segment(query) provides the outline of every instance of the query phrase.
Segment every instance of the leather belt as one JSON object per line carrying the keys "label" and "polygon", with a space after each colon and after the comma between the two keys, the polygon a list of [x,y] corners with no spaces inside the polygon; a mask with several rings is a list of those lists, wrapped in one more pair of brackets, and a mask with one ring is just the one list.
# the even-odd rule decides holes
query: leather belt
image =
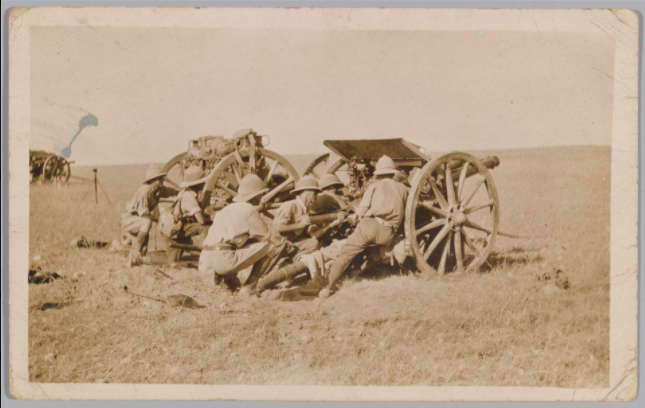
{"label": "leather belt", "polygon": [[204,245],[203,248],[205,250],[234,250],[237,248],[233,245],[228,243],[215,243],[217,244],[209,245]]}

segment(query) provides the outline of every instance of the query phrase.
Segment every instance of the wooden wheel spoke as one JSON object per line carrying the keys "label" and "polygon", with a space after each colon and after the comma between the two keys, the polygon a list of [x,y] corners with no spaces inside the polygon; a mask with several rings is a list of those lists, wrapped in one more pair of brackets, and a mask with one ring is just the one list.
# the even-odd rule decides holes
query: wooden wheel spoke
{"label": "wooden wheel spoke", "polygon": [[468,220],[464,225],[463,223],[464,226],[472,228],[480,231],[485,232],[488,234],[492,234],[492,230],[486,227],[480,225],[470,220]]}
{"label": "wooden wheel spoke", "polygon": [[470,214],[485,208],[489,208],[495,204],[494,200],[490,200],[489,202],[471,207],[465,209],[464,212],[466,214]]}
{"label": "wooden wheel spoke", "polygon": [[474,253],[477,258],[481,257],[481,254],[479,250],[475,245],[468,235],[464,229],[460,229],[460,232],[463,236],[464,240],[466,244]]}
{"label": "wooden wheel spoke", "polygon": [[429,245],[424,254],[424,258],[428,259],[429,257],[434,251],[440,243],[443,240],[450,230],[450,225],[446,224],[437,235],[433,240],[431,244]]}
{"label": "wooden wheel spoke", "polygon": [[432,212],[436,215],[440,217],[444,218],[448,217],[448,212],[434,206],[435,202],[436,201],[429,200],[425,201],[419,202],[419,206],[428,210]]}
{"label": "wooden wheel spoke", "polygon": [[458,184],[458,189],[457,196],[460,201],[463,193],[463,189],[465,184],[465,181],[470,163],[466,161],[462,168],[459,179]]}
{"label": "wooden wheel spoke", "polygon": [[164,182],[169,184],[173,187],[177,189],[180,189],[180,187],[177,183],[166,177],[165,179],[164,177]]}
{"label": "wooden wheel spoke", "polygon": [[276,195],[293,183],[294,181],[293,177],[289,177],[288,179],[268,192],[263,196],[262,201],[263,202],[265,203],[269,201]]}
{"label": "wooden wheel spoke", "polygon": [[461,203],[462,207],[466,207],[475,195],[481,186],[485,181],[485,177],[481,177],[477,182],[476,186],[475,187],[467,196]]}
{"label": "wooden wheel spoke", "polygon": [[276,169],[279,164],[279,163],[277,160],[272,163],[268,173],[264,180],[264,181],[267,185],[270,181]]}
{"label": "wooden wheel spoke", "polygon": [[237,196],[237,192],[224,185],[221,181],[218,181],[217,186],[217,187],[221,189],[232,197],[233,197]]}
{"label": "wooden wheel spoke", "polygon": [[454,183],[452,176],[452,170],[451,168],[447,163],[445,167],[446,188],[448,199],[448,203],[452,206],[454,206],[456,202],[455,194]]}
{"label": "wooden wheel spoke", "polygon": [[462,246],[461,235],[458,231],[454,236],[455,251],[456,257],[457,269],[458,273],[464,272],[463,271],[463,257]]}
{"label": "wooden wheel spoke", "polygon": [[435,180],[432,178],[430,178],[429,181],[430,184],[434,194],[439,203],[441,208],[445,210],[445,209],[449,208],[449,206],[446,200],[436,184]]}
{"label": "wooden wheel spoke", "polygon": [[233,174],[234,174],[236,179],[239,185],[241,182],[242,176],[240,172],[240,170],[236,164],[235,163],[231,165],[231,166],[233,170]]}
{"label": "wooden wheel spoke", "polygon": [[442,218],[429,223],[420,228],[416,230],[416,236],[418,236],[426,232],[439,227],[446,224],[446,219]]}
{"label": "wooden wheel spoke", "polygon": [[453,232],[451,231],[450,230],[448,240],[447,240],[443,250],[438,270],[439,274],[445,274],[446,264],[448,256],[450,252],[450,243],[452,239]]}

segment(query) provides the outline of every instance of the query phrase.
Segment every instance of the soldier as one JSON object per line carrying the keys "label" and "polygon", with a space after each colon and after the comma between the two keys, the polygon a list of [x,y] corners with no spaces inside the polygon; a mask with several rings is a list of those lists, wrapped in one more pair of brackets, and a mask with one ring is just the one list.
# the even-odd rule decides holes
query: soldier
{"label": "soldier", "polygon": [[345,200],[341,189],[345,186],[335,174],[327,174],[322,176],[320,180],[320,187],[322,191],[321,195],[326,195],[334,198],[338,202],[340,209],[347,209],[347,204]]}
{"label": "soldier", "polygon": [[163,216],[160,220],[159,228],[164,236],[171,241],[166,251],[169,263],[176,262],[180,260],[182,253],[182,249],[171,247],[172,241],[190,244],[194,239],[200,246],[203,241],[208,231],[207,222],[198,199],[198,194],[206,180],[204,172],[200,167],[192,166],[187,169],[184,174],[184,178],[180,185],[183,189],[179,194],[172,209],[172,213],[167,215],[170,221],[175,221],[174,228],[162,224]]}
{"label": "soldier", "polygon": [[311,224],[309,213],[309,208],[316,198],[320,190],[317,180],[310,176],[305,176],[296,183],[295,189],[291,191],[291,195],[295,195],[295,199],[283,203],[278,209],[273,221],[273,225],[279,233],[293,243],[298,249],[300,253],[310,253],[318,249],[318,239],[309,236],[308,232],[308,228]]}
{"label": "soldier", "polygon": [[271,265],[271,261],[284,249],[278,245],[272,245],[270,231],[257,209],[262,196],[268,189],[262,180],[256,174],[250,174],[242,178],[237,196],[233,199],[233,203],[216,213],[204,243],[199,262],[199,271],[208,276],[213,272],[216,284],[222,279],[232,288],[241,285],[252,288],[261,274]]}
{"label": "soldier", "polygon": [[127,263],[130,267],[139,265],[143,263],[143,256],[146,254],[150,228],[156,215],[155,212],[159,199],[163,185],[163,181],[166,175],[158,165],[151,165],[146,172],[146,178],[143,184],[137,191],[132,199],[126,203],[125,210],[121,217],[120,224],[124,232],[129,235],[132,246]]}
{"label": "soldier", "polygon": [[398,172],[392,159],[387,156],[383,156],[377,162],[374,174],[378,180],[367,188],[355,216],[360,220],[355,230],[340,249],[340,253],[330,268],[328,285],[320,292],[319,297],[325,298],[329,296],[335,284],[355,257],[369,246],[388,246],[393,242],[395,235],[403,220],[406,200],[408,195],[408,189],[402,184],[393,180],[394,175]]}

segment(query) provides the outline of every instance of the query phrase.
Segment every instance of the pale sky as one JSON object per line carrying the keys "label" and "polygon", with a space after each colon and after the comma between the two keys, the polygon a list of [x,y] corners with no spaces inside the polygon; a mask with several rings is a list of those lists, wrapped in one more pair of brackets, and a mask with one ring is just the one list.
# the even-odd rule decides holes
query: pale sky
{"label": "pale sky", "polygon": [[71,159],[80,164],[114,164],[164,162],[186,149],[189,140],[208,135],[229,136],[243,127],[271,136],[270,148],[284,155],[325,152],[324,139],[361,139],[402,137],[431,151],[496,149],[562,145],[610,145],[611,139],[614,55],[613,39],[603,34],[519,32],[466,32],[162,28],[36,27],[31,29],[31,53],[32,149],[54,150],[63,147],[77,131],[77,119],[90,112],[98,118],[98,127],[85,129],[73,146]]}

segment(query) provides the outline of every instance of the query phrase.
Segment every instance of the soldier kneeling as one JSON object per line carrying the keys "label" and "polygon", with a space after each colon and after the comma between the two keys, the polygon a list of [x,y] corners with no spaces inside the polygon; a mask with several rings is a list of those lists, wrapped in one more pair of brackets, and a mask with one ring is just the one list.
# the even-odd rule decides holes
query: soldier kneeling
{"label": "soldier kneeling", "polygon": [[269,190],[262,180],[255,174],[250,174],[242,178],[237,196],[233,199],[233,203],[216,213],[204,243],[199,262],[199,269],[207,278],[214,274],[214,279],[216,284],[223,280],[232,289],[243,285],[243,292],[249,293],[254,287],[259,277],[271,267],[284,248],[284,243],[280,244],[272,242],[269,228],[257,209],[263,194]]}
{"label": "soldier kneeling", "polygon": [[208,231],[208,227],[203,210],[199,202],[198,197],[200,191],[206,181],[204,171],[198,167],[190,167],[185,171],[183,180],[180,185],[182,189],[178,195],[170,211],[163,213],[160,218],[159,225],[160,231],[167,241],[168,246],[166,250],[167,257],[169,262],[178,262],[181,258],[183,252],[181,248],[173,247],[173,243],[201,245]]}

